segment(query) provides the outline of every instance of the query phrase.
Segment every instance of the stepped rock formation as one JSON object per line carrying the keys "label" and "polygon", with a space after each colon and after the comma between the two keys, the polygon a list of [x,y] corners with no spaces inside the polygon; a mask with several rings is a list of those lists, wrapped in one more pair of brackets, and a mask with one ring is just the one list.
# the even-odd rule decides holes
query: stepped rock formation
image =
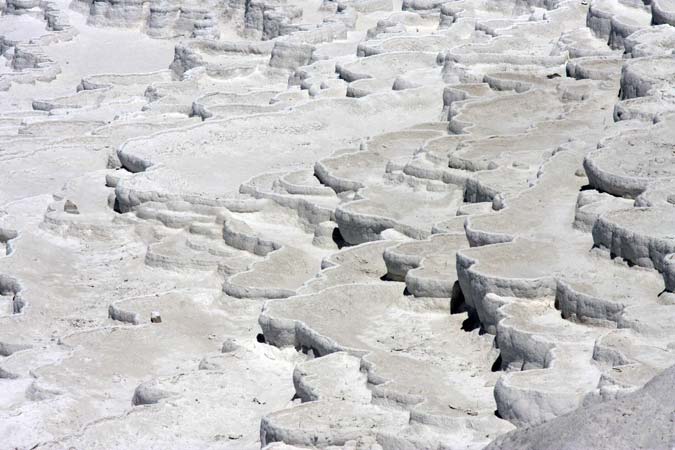
{"label": "stepped rock formation", "polygon": [[672,0],[227,0],[0,0],[0,450],[19,449],[516,449],[673,449],[675,442],[675,4]]}

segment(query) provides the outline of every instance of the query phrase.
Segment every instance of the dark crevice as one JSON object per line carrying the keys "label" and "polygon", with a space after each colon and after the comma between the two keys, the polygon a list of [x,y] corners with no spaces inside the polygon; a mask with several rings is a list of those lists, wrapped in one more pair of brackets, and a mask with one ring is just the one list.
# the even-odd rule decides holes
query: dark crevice
{"label": "dark crevice", "polygon": [[501,353],[493,363],[491,367],[491,371],[493,372],[497,372],[502,370],[502,358]]}
{"label": "dark crevice", "polygon": [[343,249],[341,248],[345,247],[350,245],[345,241],[340,232],[339,228],[335,228],[332,233],[332,238],[335,244],[337,245],[338,249]]}
{"label": "dark crevice", "polygon": [[456,281],[453,286],[452,294],[450,302],[450,314],[456,314],[463,313],[468,311],[464,296],[461,290],[460,284]]}
{"label": "dark crevice", "polygon": [[[461,329],[464,331],[470,332],[481,327],[480,321],[476,312],[472,310],[468,310],[468,318],[463,321]],[[481,332],[482,335],[482,329]]]}
{"label": "dark crevice", "polygon": [[309,346],[301,345],[300,347],[296,347],[296,351],[298,351],[306,355],[311,359],[318,358],[322,356],[319,351],[318,351],[314,348]]}
{"label": "dark crevice", "polygon": [[122,213],[119,206],[119,202],[117,198],[115,198],[113,207],[113,211],[117,213]]}
{"label": "dark crevice", "polygon": [[382,281],[391,282],[402,281],[392,277],[389,273],[386,273],[386,274],[380,277],[381,282]]}

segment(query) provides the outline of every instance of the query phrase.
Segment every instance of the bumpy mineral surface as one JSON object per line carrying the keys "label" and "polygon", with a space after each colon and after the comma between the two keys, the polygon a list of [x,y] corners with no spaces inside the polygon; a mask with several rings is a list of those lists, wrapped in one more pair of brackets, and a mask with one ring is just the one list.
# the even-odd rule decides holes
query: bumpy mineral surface
{"label": "bumpy mineral surface", "polygon": [[674,0],[73,0],[0,0],[0,450],[21,449],[440,449],[672,449],[675,445],[675,121],[675,4]]}

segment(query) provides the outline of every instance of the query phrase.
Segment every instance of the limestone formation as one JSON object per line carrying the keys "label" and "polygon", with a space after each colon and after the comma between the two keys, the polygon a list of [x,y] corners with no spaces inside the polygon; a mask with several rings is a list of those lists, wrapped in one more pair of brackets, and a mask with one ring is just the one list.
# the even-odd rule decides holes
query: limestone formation
{"label": "limestone formation", "polygon": [[0,0],[0,450],[21,449],[454,449],[671,449],[675,444],[675,12],[674,0],[402,0],[49,0]]}

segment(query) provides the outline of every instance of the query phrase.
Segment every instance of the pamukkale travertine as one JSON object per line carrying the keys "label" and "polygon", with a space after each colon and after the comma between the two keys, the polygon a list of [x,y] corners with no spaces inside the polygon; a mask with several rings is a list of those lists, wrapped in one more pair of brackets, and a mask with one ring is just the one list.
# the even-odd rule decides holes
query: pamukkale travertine
{"label": "pamukkale travertine", "polygon": [[675,445],[675,10],[673,0],[125,0],[0,0],[0,450],[21,449],[485,449],[672,449]]}

